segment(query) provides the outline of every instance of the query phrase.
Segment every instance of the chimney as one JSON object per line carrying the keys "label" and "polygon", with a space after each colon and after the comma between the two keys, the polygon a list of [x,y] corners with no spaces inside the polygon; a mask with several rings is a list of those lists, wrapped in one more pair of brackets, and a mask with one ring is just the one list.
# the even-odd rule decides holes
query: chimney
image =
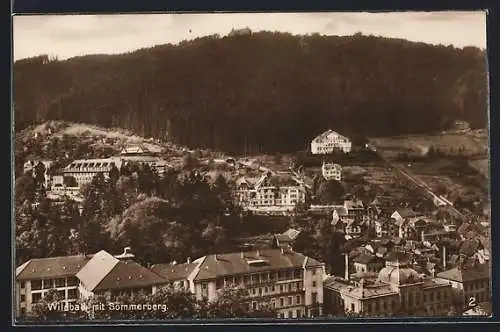
{"label": "chimney", "polygon": [[443,257],[442,256],[443,263],[443,269],[446,270],[446,247],[444,244],[443,249],[443,255],[442,253]]}
{"label": "chimney", "polygon": [[131,250],[131,247],[125,247],[122,254],[114,256],[116,257],[114,258],[121,259],[130,259],[135,257]]}
{"label": "chimney", "polygon": [[345,255],[345,279],[348,280],[349,280],[349,257],[347,253]]}
{"label": "chimney", "polygon": [[187,264],[190,264],[191,262],[191,257],[188,257],[187,260]]}

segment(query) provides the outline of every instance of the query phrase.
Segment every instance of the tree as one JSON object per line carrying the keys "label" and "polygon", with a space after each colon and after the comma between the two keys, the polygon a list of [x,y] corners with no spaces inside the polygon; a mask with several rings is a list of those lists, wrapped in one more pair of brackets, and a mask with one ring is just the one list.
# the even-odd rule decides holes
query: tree
{"label": "tree", "polygon": [[330,180],[320,184],[318,188],[317,195],[319,201],[323,204],[331,204],[340,201],[342,196],[344,192],[342,185],[338,181],[334,180]]}

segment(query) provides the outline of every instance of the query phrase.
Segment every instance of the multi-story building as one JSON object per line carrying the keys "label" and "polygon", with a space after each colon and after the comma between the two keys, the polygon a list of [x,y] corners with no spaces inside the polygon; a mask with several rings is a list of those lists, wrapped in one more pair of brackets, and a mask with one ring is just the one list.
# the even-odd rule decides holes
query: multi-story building
{"label": "multi-story building", "polygon": [[111,300],[118,296],[124,295],[128,296],[141,293],[148,294],[155,294],[157,289],[162,286],[168,284],[164,278],[139,264],[131,259],[133,255],[128,254],[127,250],[121,256],[113,256],[102,249],[92,257],[87,263],[76,275],[79,281],[79,290],[80,296],[84,299],[94,295],[101,295]]}
{"label": "multi-story building", "polygon": [[341,177],[342,169],[341,165],[334,163],[329,163],[323,162],[322,167],[322,175],[325,180],[335,180],[340,182],[341,181]]}
{"label": "multi-story building", "polygon": [[452,300],[451,286],[446,282],[418,273],[410,267],[408,257],[399,252],[395,257],[386,259],[386,266],[381,269],[376,280],[367,280],[361,279],[358,283],[334,277],[325,280],[325,298],[330,302],[324,306],[329,310],[340,309],[344,312],[366,315],[411,315],[436,316],[445,314],[451,306]]}
{"label": "multi-story building", "polygon": [[459,303],[468,306],[472,302],[476,304],[490,301],[491,297],[491,289],[490,284],[491,268],[489,263],[484,263],[482,264],[477,263],[470,265],[458,266],[448,270],[436,274],[439,279],[451,285],[454,293]]}
{"label": "multi-story building", "polygon": [[120,158],[112,157],[113,158],[95,159],[90,159],[76,160],[71,163],[63,169],[63,176],[73,177],[76,181],[79,188],[91,182],[94,176],[101,172],[106,178],[109,174],[109,173],[113,167],[120,169],[122,162]]}
{"label": "multi-story building", "polygon": [[235,203],[247,209],[272,208],[283,208],[291,210],[298,204],[306,202],[306,189],[303,183],[298,182],[292,177],[288,176],[273,176],[268,173],[260,178],[254,185],[249,180],[242,178],[237,181],[237,187],[235,193]]}
{"label": "multi-story building", "polygon": [[48,291],[55,288],[65,303],[74,302],[79,298],[78,287],[79,281],[76,275],[81,268],[89,261],[91,257],[83,255],[61,257],[41,258],[31,259],[20,266],[16,270],[15,294],[16,310],[16,315],[20,316],[29,315],[32,311],[33,305],[43,298]]}
{"label": "multi-story building", "polygon": [[263,306],[269,306],[277,312],[279,317],[287,318],[306,317],[316,317],[322,315],[324,264],[289,249],[280,249],[270,249],[236,253],[216,254],[204,256],[177,269],[167,266],[152,268],[158,273],[162,275],[165,279],[186,281],[190,290],[198,300],[206,299],[210,302],[217,299],[219,290],[225,287],[237,286],[242,287],[248,291],[248,296],[244,299],[249,311],[257,310]]}
{"label": "multi-story building", "polygon": [[328,154],[332,153],[337,150],[341,151],[345,153],[349,153],[352,147],[352,143],[347,137],[343,136],[336,132],[332,130],[328,130],[323,133],[312,140],[311,145],[311,154]]}
{"label": "multi-story building", "polygon": [[32,259],[23,264],[16,269],[15,295],[16,309],[16,316],[29,316],[33,311],[33,306],[43,298],[49,290],[55,289],[64,303],[68,303],[87,298],[93,294],[107,296],[111,301],[116,295],[131,294],[142,292],[149,294],[155,293],[159,286],[169,283],[160,276],[135,262],[129,248],[126,248],[123,254],[114,256],[103,250],[93,255],[81,255]]}

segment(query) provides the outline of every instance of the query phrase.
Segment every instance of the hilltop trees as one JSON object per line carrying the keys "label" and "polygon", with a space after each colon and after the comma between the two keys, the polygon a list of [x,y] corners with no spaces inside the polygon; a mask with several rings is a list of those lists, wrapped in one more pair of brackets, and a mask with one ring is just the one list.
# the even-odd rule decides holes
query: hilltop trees
{"label": "hilltop trees", "polygon": [[289,34],[262,32],[250,35],[220,38],[201,38],[175,46],[164,45],[123,55],[109,56],[86,56],[64,61],[46,61],[41,57],[17,61],[14,66],[14,87],[16,106],[16,130],[45,119],[57,119],[128,128],[142,135],[169,139],[176,143],[194,148],[207,148],[238,153],[285,152],[301,150],[319,132],[331,126],[348,135],[382,136],[409,133],[436,132],[457,116],[469,122],[474,129],[487,125],[485,52],[476,48],[459,49],[370,36],[293,36]]}

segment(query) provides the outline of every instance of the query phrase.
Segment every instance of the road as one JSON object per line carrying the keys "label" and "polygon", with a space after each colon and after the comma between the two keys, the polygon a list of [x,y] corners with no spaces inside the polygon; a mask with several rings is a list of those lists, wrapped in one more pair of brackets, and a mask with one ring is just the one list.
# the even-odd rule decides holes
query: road
{"label": "road", "polygon": [[458,210],[451,204],[442,199],[435,193],[434,193],[432,188],[426,183],[411,172],[408,168],[394,163],[383,156],[378,152],[376,147],[372,143],[367,146],[374,152],[390,167],[394,169],[403,177],[411,182],[416,185],[416,187],[420,189],[425,192],[425,194],[430,196],[434,199],[438,200],[445,204],[451,210],[463,218],[466,216]]}

